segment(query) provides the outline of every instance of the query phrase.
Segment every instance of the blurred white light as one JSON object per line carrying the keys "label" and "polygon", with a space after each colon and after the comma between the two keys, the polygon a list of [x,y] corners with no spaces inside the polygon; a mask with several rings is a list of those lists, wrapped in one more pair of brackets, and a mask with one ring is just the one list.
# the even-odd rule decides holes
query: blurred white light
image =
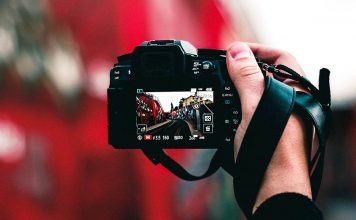
{"label": "blurred white light", "polygon": [[25,149],[25,135],[23,131],[17,126],[12,122],[8,120],[0,119],[0,161],[9,162],[15,162],[19,160],[24,157]]}
{"label": "blurred white light", "polygon": [[46,71],[48,73],[49,77],[61,94],[65,96],[70,96],[75,95],[80,89],[82,85],[83,81],[81,63],[79,56],[75,50],[69,50],[59,45],[55,44],[49,51],[44,62]]}
{"label": "blurred white light", "polygon": [[9,28],[5,26],[0,26],[0,43],[1,47],[0,52],[0,63],[8,61],[14,54],[16,50],[16,40],[15,42],[16,37],[15,32],[13,29],[14,28]]}
{"label": "blurred white light", "polygon": [[90,95],[102,100],[106,100],[106,92],[110,82],[110,77],[109,73],[111,65],[109,63],[97,61],[93,61],[91,65],[89,66],[88,71],[88,81],[86,84],[86,89]]}
{"label": "blurred white light", "polygon": [[[318,84],[318,72],[321,67],[328,67],[331,71],[331,82],[333,105],[335,107],[347,107],[356,101],[356,69],[352,63],[355,63],[356,39],[356,1],[348,0],[320,0],[310,1],[304,0],[294,1],[272,0],[268,1],[250,0],[239,1],[251,26],[246,28],[252,28],[256,34],[257,40],[262,43],[288,51],[296,57],[313,83]],[[229,1],[224,1],[228,4]]]}

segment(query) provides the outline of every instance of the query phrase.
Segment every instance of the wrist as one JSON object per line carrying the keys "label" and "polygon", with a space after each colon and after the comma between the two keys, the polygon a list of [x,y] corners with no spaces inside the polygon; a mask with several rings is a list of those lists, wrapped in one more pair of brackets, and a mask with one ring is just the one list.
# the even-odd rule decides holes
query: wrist
{"label": "wrist", "polygon": [[285,192],[293,192],[301,194],[311,198],[311,190],[308,167],[307,140],[306,130],[302,120],[298,115],[292,114],[283,133],[271,160],[268,166],[255,203],[255,208],[267,199],[277,194]]}

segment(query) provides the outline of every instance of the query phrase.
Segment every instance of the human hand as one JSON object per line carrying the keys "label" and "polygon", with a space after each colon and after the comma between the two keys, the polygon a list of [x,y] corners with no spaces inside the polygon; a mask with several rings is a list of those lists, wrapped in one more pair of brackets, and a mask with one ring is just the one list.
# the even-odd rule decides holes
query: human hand
{"label": "human hand", "polygon": [[[238,92],[241,101],[242,115],[242,119],[235,136],[234,146],[235,161],[244,136],[265,88],[265,81],[260,69],[255,59],[255,55],[263,61],[270,64],[284,64],[304,76],[304,72],[294,57],[286,52],[257,44],[249,43],[235,42],[229,48],[226,55],[228,72]],[[286,192],[294,192],[299,193],[311,198],[311,190],[309,176],[307,151],[306,153],[307,137],[306,132],[309,128],[304,125],[302,120],[298,115],[292,114],[289,120],[271,160],[268,166],[255,203],[254,210],[264,201],[275,194]],[[276,77],[271,74],[270,76],[287,84],[293,87],[297,90],[304,90],[299,85],[292,80]]]}

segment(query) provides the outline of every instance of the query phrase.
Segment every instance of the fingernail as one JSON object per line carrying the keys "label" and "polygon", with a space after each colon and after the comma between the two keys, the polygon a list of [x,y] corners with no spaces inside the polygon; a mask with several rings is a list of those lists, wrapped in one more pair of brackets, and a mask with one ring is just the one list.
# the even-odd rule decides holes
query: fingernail
{"label": "fingernail", "polygon": [[238,60],[242,59],[249,58],[252,56],[252,53],[249,47],[245,44],[236,44],[232,46],[229,51],[230,54],[233,59]]}

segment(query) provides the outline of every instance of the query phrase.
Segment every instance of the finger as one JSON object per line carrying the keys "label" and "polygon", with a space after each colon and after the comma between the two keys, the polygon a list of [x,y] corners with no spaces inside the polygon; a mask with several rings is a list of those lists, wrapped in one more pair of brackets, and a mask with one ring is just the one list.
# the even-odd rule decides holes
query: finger
{"label": "finger", "polygon": [[289,53],[289,52],[262,45],[255,43],[247,43],[247,44],[251,49],[254,55],[263,61],[268,63],[271,64],[282,64],[287,66],[293,69],[301,75],[305,75],[303,70],[294,56]]}
{"label": "finger", "polygon": [[[262,45],[255,43],[247,43],[247,44],[251,49],[255,56],[262,60],[262,61],[266,62],[270,64],[282,64],[287,66],[291,68],[300,74],[300,75],[305,76],[305,74],[295,57],[288,52],[270,47]],[[307,90],[300,85],[300,84],[293,80],[277,76],[273,77],[284,83],[295,88],[295,89],[299,91],[303,91],[307,92]]]}
{"label": "finger", "polygon": [[283,51],[270,47],[256,43],[246,43],[250,48],[254,55],[264,61],[269,63],[273,63],[281,57],[284,53]]}
{"label": "finger", "polygon": [[227,67],[229,75],[235,86],[239,94],[241,102],[243,117],[248,115],[253,114],[263,93],[265,85],[264,82],[264,78],[252,52],[248,45],[244,43],[240,42],[234,42],[227,51]]}

